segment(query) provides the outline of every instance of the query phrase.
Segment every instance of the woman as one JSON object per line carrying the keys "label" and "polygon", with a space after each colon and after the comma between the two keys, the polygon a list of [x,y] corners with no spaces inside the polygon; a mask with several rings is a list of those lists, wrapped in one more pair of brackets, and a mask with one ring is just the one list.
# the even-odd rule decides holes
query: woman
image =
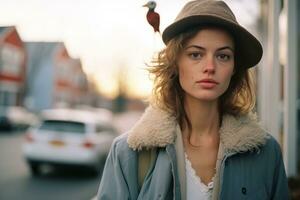
{"label": "woman", "polygon": [[[164,30],[162,37],[167,47],[159,53],[150,70],[155,77],[154,93],[151,103],[140,120],[128,133],[121,136],[115,140],[105,166],[98,193],[98,199],[226,199],[230,200],[235,199],[288,199],[288,188],[280,148],[277,142],[256,123],[255,115],[251,113],[255,101],[249,68],[253,67],[260,61],[262,54],[262,48],[258,40],[241,26],[237,22],[234,15],[230,9],[223,1],[201,0],[187,2],[173,23]],[[142,164],[138,157],[144,157],[142,152],[151,151],[154,158],[146,169],[147,171],[140,184],[139,170]]]}

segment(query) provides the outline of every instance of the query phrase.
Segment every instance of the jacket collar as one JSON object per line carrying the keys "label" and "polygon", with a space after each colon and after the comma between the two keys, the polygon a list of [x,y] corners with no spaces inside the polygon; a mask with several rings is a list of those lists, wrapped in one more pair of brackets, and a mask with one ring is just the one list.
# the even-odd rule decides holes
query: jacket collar
{"label": "jacket collar", "polygon": [[[160,109],[149,106],[138,122],[133,127],[128,134],[127,142],[132,149],[136,150],[140,150],[143,148],[149,149],[155,147],[164,147],[175,142],[177,122],[174,116],[167,112]],[[231,115],[223,115],[222,124],[220,130],[220,140],[226,152],[234,153],[239,152],[251,151],[257,149],[265,143],[269,135],[258,125],[255,114],[249,114],[243,116],[235,117]]]}

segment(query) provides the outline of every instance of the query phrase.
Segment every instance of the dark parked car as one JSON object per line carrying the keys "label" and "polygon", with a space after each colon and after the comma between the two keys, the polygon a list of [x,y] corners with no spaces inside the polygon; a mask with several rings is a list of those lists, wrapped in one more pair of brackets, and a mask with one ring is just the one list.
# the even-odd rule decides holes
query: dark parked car
{"label": "dark parked car", "polygon": [[17,129],[17,130],[21,129],[25,129],[38,123],[38,117],[34,114],[28,111],[24,108],[23,107],[11,106],[1,106],[0,109],[0,131],[9,131]]}

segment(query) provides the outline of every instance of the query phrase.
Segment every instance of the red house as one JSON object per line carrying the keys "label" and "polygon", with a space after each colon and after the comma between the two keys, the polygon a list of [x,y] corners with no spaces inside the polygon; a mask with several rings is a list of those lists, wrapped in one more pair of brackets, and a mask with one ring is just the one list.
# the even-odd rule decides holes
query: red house
{"label": "red house", "polygon": [[63,42],[25,42],[25,44],[28,56],[27,73],[27,85],[26,98],[28,103],[28,107],[32,110],[39,111],[45,109],[61,106],[75,107],[76,105],[85,103],[87,98],[87,79],[86,74],[83,73],[80,60],[72,58],[69,54]]}
{"label": "red house", "polygon": [[24,91],[26,71],[26,51],[23,42],[20,37],[15,27],[13,25],[8,27],[0,27],[0,106],[14,106],[21,105],[23,101],[24,95]]}
{"label": "red house", "polygon": [[57,50],[56,62],[55,75],[56,73],[55,86],[56,102],[64,102],[70,105],[70,106],[74,106],[80,104],[86,104],[86,98],[88,87],[87,79],[86,75],[83,71],[82,66],[80,59],[76,59],[69,56],[66,48],[62,48]]}
{"label": "red house", "polygon": [[82,68],[82,65],[80,59],[70,59],[70,65],[71,63],[74,76],[73,74],[72,80],[73,100],[73,104],[75,105],[82,104],[86,104],[88,99],[88,82],[87,77]]}

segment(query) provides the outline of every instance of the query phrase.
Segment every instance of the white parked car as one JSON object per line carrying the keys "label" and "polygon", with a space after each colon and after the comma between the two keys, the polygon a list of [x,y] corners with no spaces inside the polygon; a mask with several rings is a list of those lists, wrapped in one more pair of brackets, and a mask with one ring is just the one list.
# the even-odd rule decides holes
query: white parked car
{"label": "white parked car", "polygon": [[41,172],[40,167],[45,164],[53,166],[62,165],[80,166],[87,167],[97,173],[104,163],[112,142],[117,135],[111,122],[101,120],[91,112],[66,109],[55,109],[42,112],[41,117],[40,124],[30,129],[26,135],[26,139],[23,148],[24,155],[33,175],[37,175]]}

